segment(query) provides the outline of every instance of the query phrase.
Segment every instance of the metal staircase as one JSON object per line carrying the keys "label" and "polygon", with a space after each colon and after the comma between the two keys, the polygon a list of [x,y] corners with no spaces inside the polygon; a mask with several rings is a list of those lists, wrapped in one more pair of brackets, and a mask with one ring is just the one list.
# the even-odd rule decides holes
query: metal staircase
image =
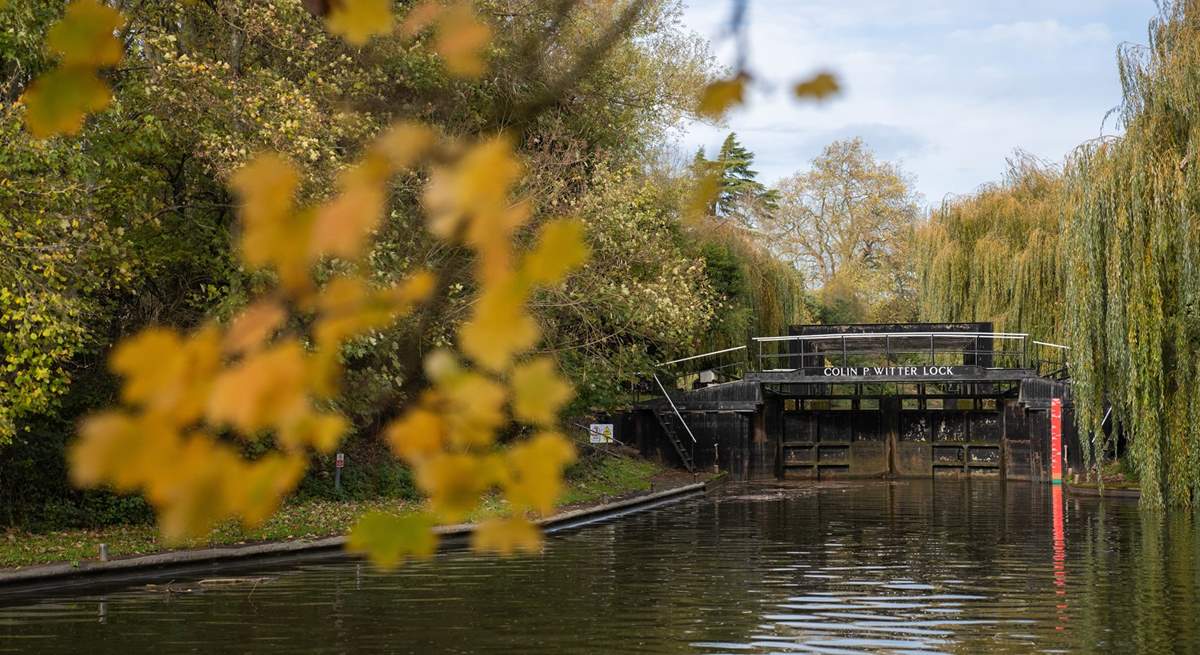
{"label": "metal staircase", "polygon": [[658,422],[671,443],[680,457],[686,469],[690,472],[695,473],[695,465],[691,450],[685,446],[680,434],[680,429],[689,437],[692,444],[696,443],[695,437],[675,405],[668,392],[656,374],[654,379],[662,392],[670,408],[661,408],[654,412]]}

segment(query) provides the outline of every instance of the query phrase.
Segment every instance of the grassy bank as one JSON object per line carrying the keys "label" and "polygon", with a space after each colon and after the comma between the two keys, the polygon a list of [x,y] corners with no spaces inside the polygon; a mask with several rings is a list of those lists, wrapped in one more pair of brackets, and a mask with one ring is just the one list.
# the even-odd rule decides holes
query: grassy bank
{"label": "grassy bank", "polygon": [[[1101,466],[1100,476],[1103,480],[1103,489],[1132,490],[1140,490],[1140,485],[1133,464],[1125,459],[1104,462]],[[1089,472],[1086,476],[1082,476],[1078,482],[1072,482],[1073,487],[1100,489],[1101,485],[1094,472]]]}
{"label": "grassy bank", "polygon": [[[110,558],[149,554],[172,549],[159,539],[155,525],[143,524],[112,526],[94,529],[76,529],[35,533],[13,530],[0,535],[0,567],[13,567],[62,562],[78,562],[97,558],[99,544],[107,544]],[[234,545],[265,541],[324,537],[346,534],[361,513],[372,510],[399,512],[416,506],[417,502],[392,499],[346,501],[312,500],[287,504],[260,528],[245,531],[235,524],[220,526],[208,538],[181,546],[187,548]],[[603,455],[585,459],[567,474],[567,488],[560,503],[564,506],[582,506],[601,503],[613,498],[651,490],[652,486],[671,486],[677,477],[654,463],[638,458]],[[506,512],[507,508],[500,500],[488,503],[471,518],[475,520]]]}

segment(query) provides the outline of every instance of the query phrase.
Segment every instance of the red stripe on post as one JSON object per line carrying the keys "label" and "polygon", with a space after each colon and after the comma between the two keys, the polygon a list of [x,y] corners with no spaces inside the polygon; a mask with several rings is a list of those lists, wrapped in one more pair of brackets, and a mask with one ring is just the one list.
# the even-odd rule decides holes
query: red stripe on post
{"label": "red stripe on post", "polygon": [[1062,421],[1062,400],[1056,398],[1051,400],[1050,415],[1051,441],[1051,465],[1052,483],[1061,484],[1063,478]]}

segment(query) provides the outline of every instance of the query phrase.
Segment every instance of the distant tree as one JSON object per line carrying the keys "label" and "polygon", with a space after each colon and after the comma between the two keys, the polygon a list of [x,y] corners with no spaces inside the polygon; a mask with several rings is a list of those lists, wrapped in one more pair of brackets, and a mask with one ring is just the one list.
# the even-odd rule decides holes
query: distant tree
{"label": "distant tree", "polygon": [[778,193],[758,181],[758,172],[752,169],[754,154],[737,141],[736,133],[730,133],[724,141],[715,160],[707,160],[703,147],[697,151],[692,164],[693,172],[699,175],[713,175],[717,176],[716,193],[709,208],[712,215],[728,220],[734,221],[744,227],[757,228],[761,225],[761,215],[776,210],[778,202]]}
{"label": "distant tree", "polygon": [[915,316],[914,271],[909,253],[912,234],[919,214],[919,197],[912,187],[912,179],[899,166],[877,160],[860,138],[832,142],[812,163],[811,169],[780,181],[776,210],[764,214],[763,231],[779,255],[795,263],[821,291],[821,296],[840,307],[863,307],[861,319],[882,320],[906,320]]}

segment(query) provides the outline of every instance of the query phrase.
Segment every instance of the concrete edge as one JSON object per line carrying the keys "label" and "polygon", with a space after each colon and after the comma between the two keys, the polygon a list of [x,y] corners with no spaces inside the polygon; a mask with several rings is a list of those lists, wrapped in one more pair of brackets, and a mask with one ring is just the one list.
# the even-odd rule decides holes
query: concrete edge
{"label": "concrete edge", "polygon": [[[103,562],[91,561],[73,565],[68,563],[40,565],[0,572],[0,596],[38,590],[53,591],[59,582],[63,588],[73,588],[120,579],[128,583],[140,578],[157,578],[164,571],[176,571],[185,574],[188,569],[198,570],[227,564],[318,555],[345,556],[346,536],[334,536],[325,538],[278,541],[249,545],[170,551]],[[724,483],[724,476],[714,479],[632,497],[592,507],[569,511],[539,520],[538,524],[548,535],[650,509],[698,495]],[[434,528],[440,538],[439,549],[462,545],[475,529],[475,524],[457,524]]]}
{"label": "concrete edge", "polygon": [[1097,487],[1082,486],[1070,484],[1066,484],[1066,489],[1069,494],[1082,497],[1107,498],[1132,499],[1140,499],[1140,490],[1136,489],[1122,488],[1107,488],[1101,489]]}

